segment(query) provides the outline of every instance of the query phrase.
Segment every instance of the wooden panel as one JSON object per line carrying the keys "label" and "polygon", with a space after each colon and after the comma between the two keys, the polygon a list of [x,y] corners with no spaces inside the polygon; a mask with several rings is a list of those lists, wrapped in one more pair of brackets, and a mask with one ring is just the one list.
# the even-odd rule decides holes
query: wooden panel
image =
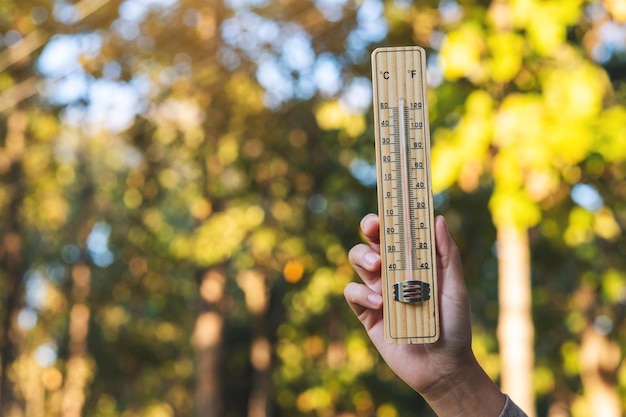
{"label": "wooden panel", "polygon": [[425,50],[418,47],[377,48],[372,54],[372,78],[377,162],[378,202],[381,230],[381,268],[383,283],[385,337],[388,343],[432,343],[440,338],[434,233],[434,217],[432,200],[430,166],[430,142],[426,88]]}

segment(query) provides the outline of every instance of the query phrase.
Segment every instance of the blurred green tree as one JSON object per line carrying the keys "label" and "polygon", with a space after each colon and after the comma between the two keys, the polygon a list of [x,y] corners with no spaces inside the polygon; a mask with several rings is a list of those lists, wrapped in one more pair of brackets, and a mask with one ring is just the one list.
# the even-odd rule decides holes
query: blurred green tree
{"label": "blurred green tree", "polygon": [[[428,408],[381,364],[343,300],[342,289],[353,277],[346,250],[358,240],[358,219],[375,208],[369,53],[377,45],[419,44],[428,48],[434,177],[438,210],[446,214],[463,253],[475,314],[475,349],[483,365],[524,407],[541,415],[619,415],[625,385],[623,304],[626,280],[621,233],[626,221],[624,166],[626,144],[624,7],[621,1],[392,1],[148,0],[8,1],[0,4],[0,138],[0,290],[2,294],[0,414],[9,416],[74,415],[97,416],[367,416],[428,415]],[[491,329],[499,326],[497,342]]]}

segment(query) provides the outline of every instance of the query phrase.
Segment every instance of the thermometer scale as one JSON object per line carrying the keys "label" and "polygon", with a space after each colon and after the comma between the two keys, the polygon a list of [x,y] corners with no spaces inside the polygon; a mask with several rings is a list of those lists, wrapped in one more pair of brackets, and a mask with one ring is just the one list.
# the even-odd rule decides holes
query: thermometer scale
{"label": "thermometer scale", "polygon": [[434,231],[434,219],[430,172],[430,142],[426,87],[425,51],[419,47],[389,47],[376,49],[372,54],[372,73],[380,230],[380,242],[385,338],[388,343],[403,344],[432,343],[440,338]]}

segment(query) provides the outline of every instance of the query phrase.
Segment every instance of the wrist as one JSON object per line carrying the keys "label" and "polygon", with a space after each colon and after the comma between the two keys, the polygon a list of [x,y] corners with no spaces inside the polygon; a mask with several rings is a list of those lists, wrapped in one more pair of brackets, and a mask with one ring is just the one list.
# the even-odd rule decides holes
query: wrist
{"label": "wrist", "polygon": [[498,417],[504,408],[506,397],[481,367],[471,352],[465,364],[447,376],[443,377],[425,391],[420,393],[439,417],[451,417],[455,416],[472,417]]}

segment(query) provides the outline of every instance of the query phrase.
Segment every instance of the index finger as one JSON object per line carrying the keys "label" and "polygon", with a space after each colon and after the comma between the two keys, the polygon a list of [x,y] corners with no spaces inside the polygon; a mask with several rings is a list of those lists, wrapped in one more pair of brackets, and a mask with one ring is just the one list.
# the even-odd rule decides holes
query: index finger
{"label": "index finger", "polygon": [[370,213],[363,217],[361,221],[360,226],[362,233],[366,240],[369,246],[378,253],[380,254],[380,227],[379,218],[376,214]]}

